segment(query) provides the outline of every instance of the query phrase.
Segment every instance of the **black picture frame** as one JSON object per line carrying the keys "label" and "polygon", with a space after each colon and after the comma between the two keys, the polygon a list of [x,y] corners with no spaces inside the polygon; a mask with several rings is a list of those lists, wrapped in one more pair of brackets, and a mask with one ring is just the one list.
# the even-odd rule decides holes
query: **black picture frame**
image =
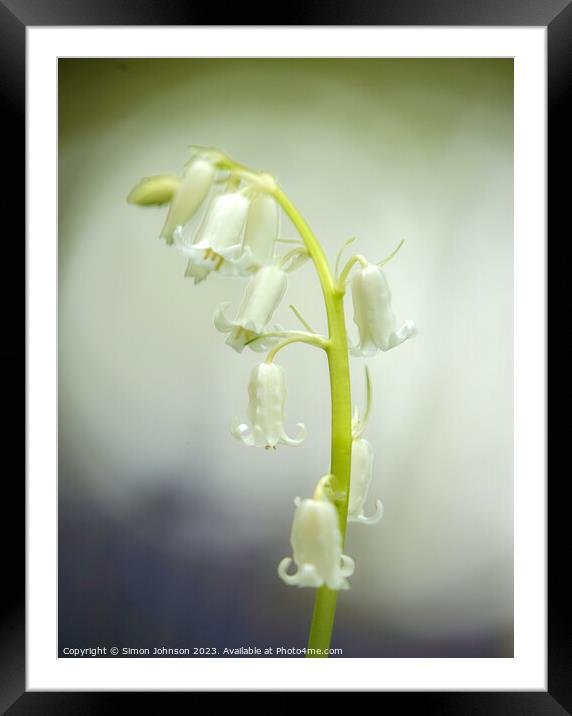
{"label": "black picture frame", "polygon": [[[295,25],[418,25],[547,26],[548,43],[548,227],[552,232],[563,226],[569,182],[559,178],[569,176],[569,129],[572,125],[572,114],[567,103],[572,67],[572,1],[566,0],[462,0],[379,2],[356,0],[347,4],[337,0],[324,4],[317,0],[281,8],[283,14],[262,22],[245,23],[244,6],[236,3],[226,8],[218,4],[214,12],[190,2],[125,0],[0,0],[0,97],[4,129],[2,187],[2,203],[5,217],[14,217],[14,229],[5,239],[5,260],[11,269],[1,283],[5,341],[0,352],[1,367],[6,381],[8,425],[4,432],[6,453],[17,454],[16,446],[23,445],[24,402],[21,393],[25,346],[24,293],[20,270],[24,260],[25,174],[26,26],[147,25],[210,25],[214,15],[242,24]],[[388,707],[390,699],[407,699],[398,705],[441,714],[553,714],[572,713],[572,639],[566,587],[567,539],[564,510],[569,511],[565,493],[568,476],[564,473],[549,483],[548,627],[548,692],[482,692],[378,693],[380,710]],[[4,550],[15,556],[15,565],[9,572],[5,561],[5,604],[0,621],[0,711],[14,716],[34,714],[71,714],[112,713],[126,707],[137,694],[25,691],[25,642],[24,533],[21,517],[24,503],[24,477],[21,470],[4,471],[4,516],[2,524]],[[143,693],[147,706],[159,704],[158,698],[188,698],[189,694]],[[14,525],[5,516],[11,512]]]}

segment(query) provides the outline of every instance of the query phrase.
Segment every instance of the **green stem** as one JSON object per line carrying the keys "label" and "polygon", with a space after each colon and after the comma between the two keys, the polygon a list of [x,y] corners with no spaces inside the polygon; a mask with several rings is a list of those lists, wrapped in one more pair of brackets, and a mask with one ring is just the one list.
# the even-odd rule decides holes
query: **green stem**
{"label": "green stem", "polygon": [[[278,186],[272,193],[298,231],[316,268],[324,298],[329,330],[329,342],[327,351],[330,380],[332,414],[331,437],[331,488],[342,496],[336,503],[343,545],[345,538],[349,495],[352,441],[351,418],[351,394],[347,338],[344,313],[343,292],[338,290],[324,251],[305,220]],[[325,657],[324,650],[329,649],[335,616],[337,592],[324,586],[317,590],[308,644],[308,649],[316,651],[308,656]]]}
{"label": "green stem", "polygon": [[345,285],[345,283],[350,272],[354,265],[359,262],[363,267],[367,267],[368,263],[366,259],[361,255],[358,254],[349,259],[343,269],[339,276],[338,283],[338,289],[343,292]]}
{"label": "green stem", "polygon": [[308,335],[304,336],[293,336],[276,345],[268,354],[265,361],[267,363],[272,363],[277,353],[285,347],[295,342],[303,342],[326,350],[329,342],[316,335]]}

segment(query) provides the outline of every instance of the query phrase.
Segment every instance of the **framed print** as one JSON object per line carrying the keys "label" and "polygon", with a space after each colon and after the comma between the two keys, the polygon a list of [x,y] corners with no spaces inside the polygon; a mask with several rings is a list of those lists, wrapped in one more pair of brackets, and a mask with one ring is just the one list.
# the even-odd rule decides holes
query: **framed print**
{"label": "framed print", "polygon": [[339,7],[335,24],[219,26],[197,24],[185,11],[136,17],[129,5],[83,17],[83,5],[17,10],[4,4],[6,67],[14,72],[4,91],[11,137],[22,136],[25,79],[27,407],[26,414],[26,600],[5,613],[8,713],[112,709],[111,692],[238,691],[378,691],[384,699],[405,697],[434,712],[562,712],[570,707],[568,620],[552,565],[559,552],[559,483],[547,491],[546,425],[547,227],[558,225],[563,187],[546,181],[563,160],[571,12],[566,3],[498,11],[440,7],[431,18],[405,3],[400,17],[356,7],[351,18]]}

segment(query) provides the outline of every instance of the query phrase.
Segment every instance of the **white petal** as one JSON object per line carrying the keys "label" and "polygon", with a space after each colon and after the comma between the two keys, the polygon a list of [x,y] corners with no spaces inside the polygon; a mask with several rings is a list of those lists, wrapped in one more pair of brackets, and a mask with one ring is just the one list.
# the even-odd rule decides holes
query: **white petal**
{"label": "white petal", "polygon": [[287,574],[287,570],[293,559],[287,557],[282,560],[279,564],[278,569],[278,574],[283,581],[287,584],[292,586],[297,585],[298,581],[298,573],[291,575]]}
{"label": "white petal", "polygon": [[172,236],[174,242],[177,247],[184,252],[185,248],[189,243],[189,239],[185,236],[182,225],[178,225],[174,230]]}
{"label": "white petal", "polygon": [[245,277],[251,276],[259,267],[255,260],[250,247],[241,247],[241,251],[239,255],[232,260],[233,269],[238,276]]}
{"label": "white petal", "polygon": [[194,283],[195,285],[203,281],[207,278],[211,271],[209,268],[202,266],[196,265],[189,259],[184,274],[185,277],[190,277],[194,278]]}
{"label": "white petal", "polygon": [[347,590],[351,588],[348,582],[344,577],[338,574],[333,576],[328,580],[327,585],[330,589],[335,590]]}
{"label": "white petal", "polygon": [[307,430],[304,423],[297,423],[296,425],[298,428],[298,433],[296,438],[291,438],[284,432],[282,433],[281,438],[281,442],[287,445],[292,446],[296,446],[303,442],[307,435]]}
{"label": "white petal", "polygon": [[350,345],[350,351],[351,355],[358,357],[369,357],[374,356],[378,351],[378,347],[370,340],[362,342],[361,341],[357,344]]}
{"label": "white petal", "polygon": [[261,193],[253,199],[249,209],[244,239],[245,251],[250,252],[252,264],[258,267],[271,262],[274,252],[274,244],[278,234],[278,205],[272,197]]}
{"label": "white petal", "polygon": [[223,249],[241,243],[241,235],[246,219],[249,203],[249,199],[238,193],[225,193],[214,198],[207,214],[198,232],[197,247],[211,248],[218,253]]}
{"label": "white petal", "polygon": [[355,568],[355,564],[354,560],[350,557],[342,554],[341,559],[341,567],[340,572],[343,577],[350,577],[354,572]]}
{"label": "white petal", "polygon": [[254,428],[255,440],[257,445],[263,447],[267,450],[271,449],[276,450],[279,439],[275,435],[269,434],[265,434],[257,424]]}
{"label": "white petal", "polygon": [[[209,246],[205,245],[195,244],[191,246],[179,243],[179,247],[182,253],[188,257],[191,263],[201,268],[206,268],[208,272],[215,271],[220,275],[233,277],[242,276],[249,276],[251,272],[249,266],[242,261],[241,256],[241,248],[240,244],[233,245],[224,249],[214,250]],[[177,242],[177,232],[174,232],[175,240]]]}
{"label": "white petal", "polygon": [[380,500],[377,500],[375,513],[371,516],[367,517],[362,513],[355,517],[348,516],[348,521],[357,522],[368,525],[373,525],[380,521],[383,515],[383,506]]}
{"label": "white petal", "polygon": [[247,285],[244,297],[237,314],[237,320],[241,325],[248,326],[257,333],[262,333],[280,302],[286,289],[287,281],[286,273],[276,266],[266,266],[256,272]]}
{"label": "white petal", "polygon": [[407,320],[398,331],[393,332],[389,337],[387,346],[381,349],[386,351],[399,345],[408,339],[418,334],[415,322],[411,320]]}
{"label": "white petal", "polygon": [[233,348],[236,352],[241,353],[245,347],[246,343],[253,339],[254,335],[250,334],[241,327],[242,326],[235,324],[225,343]]}
{"label": "white petal", "polygon": [[237,418],[233,418],[231,425],[231,434],[237,439],[241,441],[244,445],[249,446],[254,446],[255,442],[249,428],[246,424],[238,424]]}
{"label": "white petal", "polygon": [[321,587],[325,582],[318,572],[315,565],[309,563],[305,563],[298,567],[297,580],[297,586],[301,588],[305,587],[316,588]]}
{"label": "white petal", "polygon": [[234,329],[236,325],[236,323],[228,319],[225,314],[225,310],[230,306],[230,302],[224,302],[219,305],[215,311],[214,318],[214,324],[217,330],[224,333],[228,333]]}
{"label": "white petal", "polygon": [[199,208],[209,192],[215,177],[216,170],[212,163],[204,158],[198,157],[190,162],[180,185],[173,198],[165,224],[160,234],[169,243],[173,243],[173,233],[177,226],[186,224]]}

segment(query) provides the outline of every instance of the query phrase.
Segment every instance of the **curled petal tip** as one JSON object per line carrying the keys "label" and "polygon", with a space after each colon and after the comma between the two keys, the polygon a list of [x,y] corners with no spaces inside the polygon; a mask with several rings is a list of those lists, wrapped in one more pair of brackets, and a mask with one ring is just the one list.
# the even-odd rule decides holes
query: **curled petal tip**
{"label": "curled petal tip", "polygon": [[281,436],[281,440],[287,445],[292,446],[297,446],[303,442],[307,435],[307,430],[304,423],[297,423],[298,431],[296,438],[291,438],[285,433]]}
{"label": "curled petal tip", "polygon": [[254,439],[252,435],[249,431],[249,427],[245,424],[239,424],[236,417],[232,419],[230,431],[232,435],[246,446],[254,446]]}
{"label": "curled petal tip", "polygon": [[[292,560],[291,558],[284,558],[280,563],[278,567],[278,574],[283,581],[290,586],[307,587],[312,587],[316,588],[322,586],[324,582],[316,570],[314,565],[308,564],[301,565],[296,573],[292,575],[288,574],[287,570]],[[342,586],[339,588],[348,588]]]}
{"label": "curled petal tip", "polygon": [[390,335],[387,346],[381,348],[383,350],[387,350],[396,347],[410,338],[414,337],[418,333],[416,325],[413,320],[407,320],[398,331],[395,332]]}
{"label": "curled petal tip", "polygon": [[288,575],[287,570],[293,560],[287,556],[286,558],[282,559],[278,566],[278,574],[285,583],[289,585],[296,585],[298,582],[298,577],[297,573],[293,575]]}
{"label": "curled petal tip", "polygon": [[373,516],[373,520],[374,518],[376,523],[377,522],[382,519],[383,513],[383,505],[379,499],[376,502],[376,511]]}
{"label": "curled petal tip", "polygon": [[213,319],[215,327],[218,331],[225,333],[231,331],[234,327],[234,323],[230,322],[227,318],[225,314],[225,310],[230,306],[230,302],[224,302],[219,305],[215,311]]}
{"label": "curled petal tip", "polygon": [[375,524],[380,521],[383,515],[383,506],[380,500],[376,500],[376,508],[375,512],[372,516],[368,517],[362,514],[352,520],[363,524],[370,525]]}
{"label": "curled petal tip", "polygon": [[341,555],[341,567],[340,574],[344,577],[350,577],[354,573],[355,567],[355,561],[350,557],[346,555]]}
{"label": "curled petal tip", "polygon": [[415,336],[418,334],[418,330],[416,324],[413,320],[407,320],[399,330],[398,335],[403,337],[402,340],[406,340]]}

